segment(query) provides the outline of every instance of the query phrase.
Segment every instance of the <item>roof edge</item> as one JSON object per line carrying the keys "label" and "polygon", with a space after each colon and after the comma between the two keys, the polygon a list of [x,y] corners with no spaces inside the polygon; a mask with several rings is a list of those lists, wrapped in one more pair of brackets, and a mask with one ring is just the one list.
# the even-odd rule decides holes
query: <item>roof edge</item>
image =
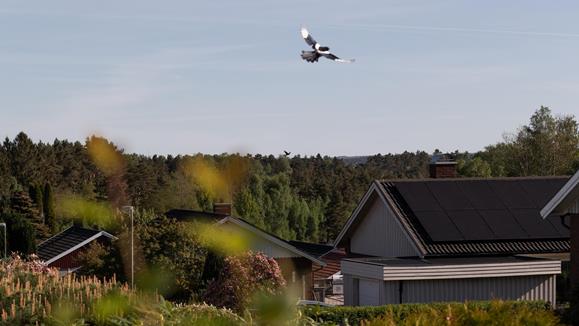
{"label": "roof edge", "polygon": [[560,213],[560,209],[564,209],[566,205],[571,205],[571,203],[566,202],[570,194],[575,194],[579,197],[579,169],[568,181],[555,195],[541,210],[540,213],[543,219],[547,218],[550,215],[554,212]]}

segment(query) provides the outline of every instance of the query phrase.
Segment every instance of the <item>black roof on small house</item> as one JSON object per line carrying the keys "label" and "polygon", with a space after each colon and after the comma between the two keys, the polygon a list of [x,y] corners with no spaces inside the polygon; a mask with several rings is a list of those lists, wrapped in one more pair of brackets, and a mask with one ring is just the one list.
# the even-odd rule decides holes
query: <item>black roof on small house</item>
{"label": "black roof on small house", "polygon": [[319,244],[299,241],[291,240],[288,243],[301,250],[308,253],[312,256],[319,258],[323,256],[335,248],[331,245]]}
{"label": "black roof on small house", "polygon": [[43,261],[47,262],[61,255],[66,254],[75,250],[102,236],[106,236],[108,238],[114,238],[113,236],[106,232],[100,230],[96,230],[85,228],[75,225],[74,225],[39,244],[37,252],[38,257]]}
{"label": "black roof on small house", "polygon": [[218,213],[201,211],[185,209],[171,209],[164,214],[169,218],[173,218],[179,221],[192,221],[211,222],[215,222],[220,220],[227,216],[226,214],[220,214]]}
{"label": "black roof on small house", "polygon": [[422,243],[428,255],[537,253],[564,252],[569,250],[569,231],[561,222],[559,216],[551,216],[545,220],[541,218],[540,211],[544,206],[567,181],[569,177],[527,177],[525,178],[493,178],[487,179],[471,178],[408,180],[388,180],[378,182],[379,187],[409,233],[417,242]]}

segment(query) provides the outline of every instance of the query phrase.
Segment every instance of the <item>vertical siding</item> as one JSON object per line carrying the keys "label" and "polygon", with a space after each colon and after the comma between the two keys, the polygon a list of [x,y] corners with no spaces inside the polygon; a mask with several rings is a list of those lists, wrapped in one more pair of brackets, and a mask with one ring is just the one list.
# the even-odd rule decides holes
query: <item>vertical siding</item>
{"label": "vertical siding", "polygon": [[[403,303],[417,303],[432,302],[486,300],[496,299],[513,300],[540,300],[555,303],[556,275],[541,275],[537,276],[500,277],[492,278],[456,279],[403,281]],[[385,281],[385,287],[390,293],[384,296],[384,304],[396,302],[399,295],[399,281]]]}
{"label": "vertical siding", "polygon": [[390,208],[379,198],[375,196],[367,202],[368,209],[360,211],[361,216],[358,217],[359,223],[350,240],[350,247],[352,252],[368,255],[387,257],[416,256],[418,253],[395,218]]}
{"label": "vertical siding", "polygon": [[569,212],[572,214],[579,214],[579,199],[577,200],[576,200],[574,204],[570,207]]}
{"label": "vertical siding", "polygon": [[343,274],[344,297],[344,305],[348,306],[352,306],[355,305],[354,300],[354,283],[352,275],[348,274]]}

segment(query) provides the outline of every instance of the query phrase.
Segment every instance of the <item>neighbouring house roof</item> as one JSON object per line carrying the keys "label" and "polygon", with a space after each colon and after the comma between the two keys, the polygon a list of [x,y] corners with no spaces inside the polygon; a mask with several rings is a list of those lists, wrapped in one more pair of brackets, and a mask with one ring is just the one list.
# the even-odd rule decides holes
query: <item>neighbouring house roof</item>
{"label": "neighbouring house roof", "polygon": [[311,255],[319,258],[323,256],[333,250],[334,248],[332,245],[318,244],[306,242],[290,240],[289,243],[290,244],[299,249],[310,254]]}
{"label": "neighbouring house roof", "polygon": [[541,217],[546,218],[553,214],[566,214],[568,209],[574,208],[579,214],[579,169],[559,190],[544,206],[541,210]]}
{"label": "neighbouring house roof", "polygon": [[38,245],[37,256],[47,265],[79,249],[97,239],[101,237],[105,237],[109,239],[115,239],[117,238],[105,231],[89,229],[74,225],[67,229],[44,241]]}
{"label": "neighbouring house roof", "polygon": [[250,232],[255,235],[265,239],[278,245],[279,246],[288,250],[299,256],[306,258],[316,264],[325,266],[325,262],[319,259],[319,257],[301,249],[295,246],[289,241],[283,239],[262,229],[257,226],[242,219],[234,216],[200,211],[180,209],[178,210],[171,210],[166,213],[166,216],[174,218],[179,221],[195,221],[210,222],[222,224],[229,222],[238,226]]}
{"label": "neighbouring house roof", "polygon": [[528,177],[524,178],[464,178],[413,180],[393,180],[375,181],[366,195],[336,240],[336,245],[340,245],[344,236],[355,228],[360,210],[372,193],[377,193],[382,200],[389,205],[403,228],[419,251],[425,256],[472,255],[562,252],[569,251],[569,231],[561,223],[557,216],[550,216],[544,221],[540,215],[540,210],[569,179],[569,177]]}
{"label": "neighbouring house roof", "polygon": [[186,220],[190,221],[195,220],[205,222],[216,222],[222,219],[228,215],[209,212],[192,210],[182,209],[171,209],[164,214],[168,217],[178,220]]}
{"label": "neighbouring house roof", "polygon": [[319,258],[327,264],[321,268],[314,269],[313,276],[315,280],[326,279],[337,273],[341,271],[341,263],[342,259],[351,258],[367,258],[372,256],[351,253],[347,254],[344,249],[335,248],[325,254]]}

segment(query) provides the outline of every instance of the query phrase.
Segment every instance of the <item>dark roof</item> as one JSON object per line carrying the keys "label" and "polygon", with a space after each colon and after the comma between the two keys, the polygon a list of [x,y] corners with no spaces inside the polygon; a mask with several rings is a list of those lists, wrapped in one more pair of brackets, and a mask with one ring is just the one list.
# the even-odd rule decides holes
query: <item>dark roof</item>
{"label": "dark roof", "polygon": [[171,209],[164,214],[169,218],[173,218],[180,221],[191,221],[196,220],[204,222],[211,222],[218,221],[222,219],[228,215],[216,213],[201,211],[192,210],[184,209]]}
{"label": "dark roof", "polygon": [[217,222],[227,217],[228,218],[237,220],[282,242],[300,251],[301,252],[311,256],[316,259],[318,259],[320,255],[316,255],[317,252],[323,251],[323,253],[327,252],[333,248],[332,246],[295,241],[290,241],[283,239],[278,236],[259,227],[241,218],[230,215],[208,212],[183,209],[172,209],[165,213],[166,216],[170,218],[174,218],[178,221],[189,222],[195,221],[208,222]]}
{"label": "dark roof", "polygon": [[341,260],[348,258],[366,258],[371,256],[352,253],[346,254],[345,250],[336,248],[331,251],[325,254],[320,259],[325,262],[326,266],[319,268],[314,268],[313,273],[314,279],[326,279],[336,273],[341,271]]}
{"label": "dark roof", "polygon": [[331,251],[332,251],[334,247],[330,245],[320,244],[311,243],[291,240],[288,243],[302,251],[307,253],[314,257],[319,258]]}
{"label": "dark roof", "polygon": [[97,230],[88,229],[74,225],[58,234],[39,244],[37,254],[42,261],[47,261],[69,250],[94,236],[102,232]]}
{"label": "dark roof", "polygon": [[462,179],[392,180],[379,182],[383,194],[390,200],[401,221],[412,237],[424,246],[427,255],[495,254],[563,252],[569,250],[569,230],[562,225],[558,216],[552,216],[544,220],[540,217],[540,210],[567,181],[569,177],[532,177],[526,178]]}

